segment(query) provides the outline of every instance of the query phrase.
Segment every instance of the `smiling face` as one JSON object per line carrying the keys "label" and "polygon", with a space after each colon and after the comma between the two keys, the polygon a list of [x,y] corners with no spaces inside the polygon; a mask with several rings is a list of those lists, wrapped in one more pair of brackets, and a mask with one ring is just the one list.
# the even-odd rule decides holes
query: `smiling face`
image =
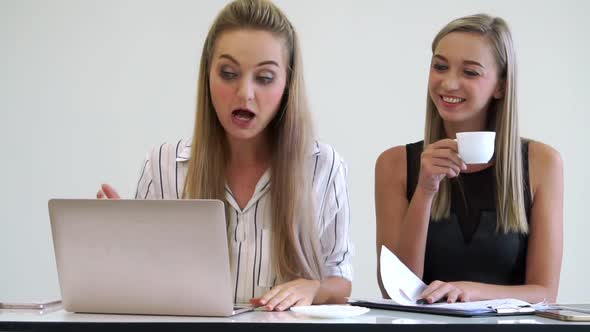
{"label": "smiling face", "polygon": [[229,140],[247,140],[258,138],[279,110],[280,105],[286,85],[287,73],[287,59],[283,40],[269,32],[261,30],[240,29],[227,31],[220,34],[215,44],[209,75],[209,82],[211,98],[217,116],[227,135]]}
{"label": "smiling face", "polygon": [[464,32],[452,32],[443,37],[439,42],[436,48],[432,59],[428,85],[429,89],[429,94],[443,120],[473,130],[482,130],[486,122],[488,106],[492,98],[501,98],[503,82],[499,78],[499,71],[492,47],[485,36],[476,33]]}

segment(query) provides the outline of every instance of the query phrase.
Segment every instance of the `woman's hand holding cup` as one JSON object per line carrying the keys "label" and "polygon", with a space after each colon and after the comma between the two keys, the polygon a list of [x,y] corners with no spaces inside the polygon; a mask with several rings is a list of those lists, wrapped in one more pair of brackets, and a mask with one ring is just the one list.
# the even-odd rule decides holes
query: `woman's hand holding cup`
{"label": "woman's hand holding cup", "polygon": [[459,175],[462,170],[466,170],[467,167],[459,155],[456,141],[452,139],[443,139],[427,146],[422,153],[421,160],[420,173],[417,187],[428,193],[433,194],[438,193],[440,181],[445,177],[453,178]]}

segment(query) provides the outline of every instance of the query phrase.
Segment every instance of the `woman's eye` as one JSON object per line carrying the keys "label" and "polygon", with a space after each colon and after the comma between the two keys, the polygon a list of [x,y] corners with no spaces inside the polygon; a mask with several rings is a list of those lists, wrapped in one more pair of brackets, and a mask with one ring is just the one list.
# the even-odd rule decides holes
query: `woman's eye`
{"label": "woman's eye", "polygon": [[272,83],[274,79],[274,77],[270,76],[263,75],[261,76],[257,76],[256,80],[260,83],[265,85],[268,84]]}
{"label": "woman's eye", "polygon": [[443,64],[435,63],[434,65],[433,63],[433,68],[438,71],[442,71],[448,69],[448,66],[447,66]]}
{"label": "woman's eye", "polygon": [[472,77],[480,76],[479,75],[479,73],[475,71],[471,70],[466,70],[464,71],[465,75]]}
{"label": "woman's eye", "polygon": [[235,79],[233,78],[237,77],[237,74],[229,70],[223,69],[220,71],[220,75],[223,79],[228,80]]}

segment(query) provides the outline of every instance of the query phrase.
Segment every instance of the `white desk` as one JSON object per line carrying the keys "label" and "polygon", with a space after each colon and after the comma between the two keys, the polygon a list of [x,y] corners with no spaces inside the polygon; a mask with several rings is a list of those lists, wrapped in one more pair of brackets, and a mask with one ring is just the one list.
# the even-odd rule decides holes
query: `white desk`
{"label": "white desk", "polygon": [[481,332],[490,331],[590,331],[590,323],[578,323],[564,322],[533,316],[514,316],[475,318],[464,318],[373,309],[365,315],[347,319],[317,319],[291,312],[250,312],[227,318],[163,316],[81,314],[67,312],[58,308],[47,312],[27,310],[0,310],[0,331],[104,331],[143,331],[147,330],[184,331],[279,331],[337,331],[341,332],[350,331],[473,331]]}

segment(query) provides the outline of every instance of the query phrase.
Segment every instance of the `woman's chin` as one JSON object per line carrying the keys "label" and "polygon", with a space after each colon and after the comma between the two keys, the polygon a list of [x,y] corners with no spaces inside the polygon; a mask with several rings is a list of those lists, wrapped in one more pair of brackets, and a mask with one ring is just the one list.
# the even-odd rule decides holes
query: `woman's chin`
{"label": "woman's chin", "polygon": [[237,128],[230,128],[228,131],[226,128],[226,135],[227,135],[229,139],[239,141],[246,141],[251,140],[256,138],[261,134],[261,130],[256,130],[251,128],[247,129]]}
{"label": "woman's chin", "polygon": [[469,119],[469,114],[460,110],[448,110],[444,108],[438,108],[438,113],[440,116],[444,121],[453,122],[460,122],[465,121]]}

